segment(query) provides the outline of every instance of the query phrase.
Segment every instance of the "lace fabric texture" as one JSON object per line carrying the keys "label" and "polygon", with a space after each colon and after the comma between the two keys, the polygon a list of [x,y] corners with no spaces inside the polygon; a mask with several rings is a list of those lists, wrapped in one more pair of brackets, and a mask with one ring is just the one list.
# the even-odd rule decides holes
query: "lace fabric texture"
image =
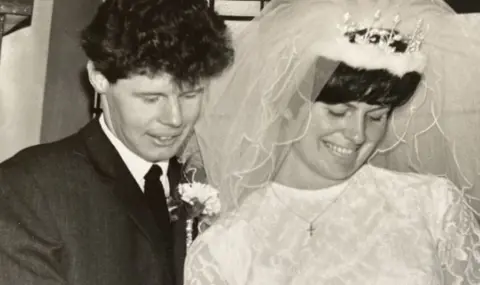
{"label": "lace fabric texture", "polygon": [[[315,223],[316,230],[311,237],[307,231],[308,223],[292,214],[291,209],[302,209],[314,216],[322,206],[321,199],[309,204],[307,200],[297,199],[289,200],[287,206],[274,195],[270,186],[249,196],[237,212],[225,217],[195,240],[187,255],[185,278],[187,285],[212,284],[244,285],[277,284],[305,285],[310,284],[390,284],[407,285],[480,284],[480,229],[461,192],[448,180],[432,176],[398,173],[367,165],[354,176],[338,199]],[[325,206],[333,201],[327,198]]]}

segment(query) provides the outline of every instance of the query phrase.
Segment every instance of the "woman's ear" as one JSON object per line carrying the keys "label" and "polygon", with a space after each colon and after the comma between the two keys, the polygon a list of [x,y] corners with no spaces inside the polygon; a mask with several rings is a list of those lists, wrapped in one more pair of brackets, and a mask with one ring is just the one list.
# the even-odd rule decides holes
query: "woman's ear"
{"label": "woman's ear", "polygon": [[106,78],[102,73],[96,70],[94,65],[92,61],[89,60],[87,64],[87,69],[89,80],[90,83],[97,93],[102,94],[104,94],[108,89],[110,85],[109,81]]}

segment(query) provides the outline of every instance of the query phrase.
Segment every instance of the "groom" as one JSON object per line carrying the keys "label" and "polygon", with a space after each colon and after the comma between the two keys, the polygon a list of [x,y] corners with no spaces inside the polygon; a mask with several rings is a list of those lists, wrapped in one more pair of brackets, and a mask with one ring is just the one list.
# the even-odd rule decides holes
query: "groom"
{"label": "groom", "polygon": [[56,142],[32,147],[22,151],[0,165],[0,285],[47,285],[60,284],[83,285],[182,285],[183,263],[185,255],[185,219],[174,220],[170,218],[166,203],[167,198],[176,194],[182,167],[175,157],[189,136],[200,112],[203,93],[211,78],[221,73],[232,61],[233,53],[225,23],[208,8],[205,0],[106,0],[82,35],[82,45],[89,59],[87,69],[91,85],[101,97],[103,115],[89,123],[76,134]]}

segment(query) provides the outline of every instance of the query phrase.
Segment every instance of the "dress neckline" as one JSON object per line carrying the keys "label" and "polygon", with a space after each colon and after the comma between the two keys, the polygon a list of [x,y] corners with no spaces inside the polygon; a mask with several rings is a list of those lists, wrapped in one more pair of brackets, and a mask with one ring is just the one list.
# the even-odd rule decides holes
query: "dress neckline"
{"label": "dress neckline", "polygon": [[285,198],[291,198],[304,200],[311,200],[309,199],[318,200],[328,200],[333,199],[342,193],[349,181],[347,180],[340,183],[327,188],[317,189],[302,189],[290,187],[276,182],[272,182],[270,187],[271,191],[275,191],[276,194],[281,196]]}
{"label": "dress neckline", "polygon": [[268,188],[270,192],[274,191],[276,195],[280,195],[288,199],[301,200],[316,200],[314,201],[323,200],[331,200],[337,197],[344,192],[347,187],[351,187],[354,181],[365,175],[370,165],[366,164],[356,171],[352,176],[338,184],[326,188],[316,189],[306,189],[296,188],[284,185],[277,182],[272,182]]}

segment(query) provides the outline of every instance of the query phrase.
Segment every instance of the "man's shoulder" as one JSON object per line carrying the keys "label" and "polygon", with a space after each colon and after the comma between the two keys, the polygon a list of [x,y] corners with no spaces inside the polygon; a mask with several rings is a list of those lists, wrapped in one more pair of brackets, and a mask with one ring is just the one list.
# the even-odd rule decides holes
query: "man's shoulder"
{"label": "man's shoulder", "polygon": [[79,134],[74,134],[72,135],[54,142],[44,143],[28,147],[18,152],[11,157],[0,164],[0,172],[14,174],[25,172],[28,173],[35,173],[41,171],[46,171],[64,166],[80,158],[85,152]]}

